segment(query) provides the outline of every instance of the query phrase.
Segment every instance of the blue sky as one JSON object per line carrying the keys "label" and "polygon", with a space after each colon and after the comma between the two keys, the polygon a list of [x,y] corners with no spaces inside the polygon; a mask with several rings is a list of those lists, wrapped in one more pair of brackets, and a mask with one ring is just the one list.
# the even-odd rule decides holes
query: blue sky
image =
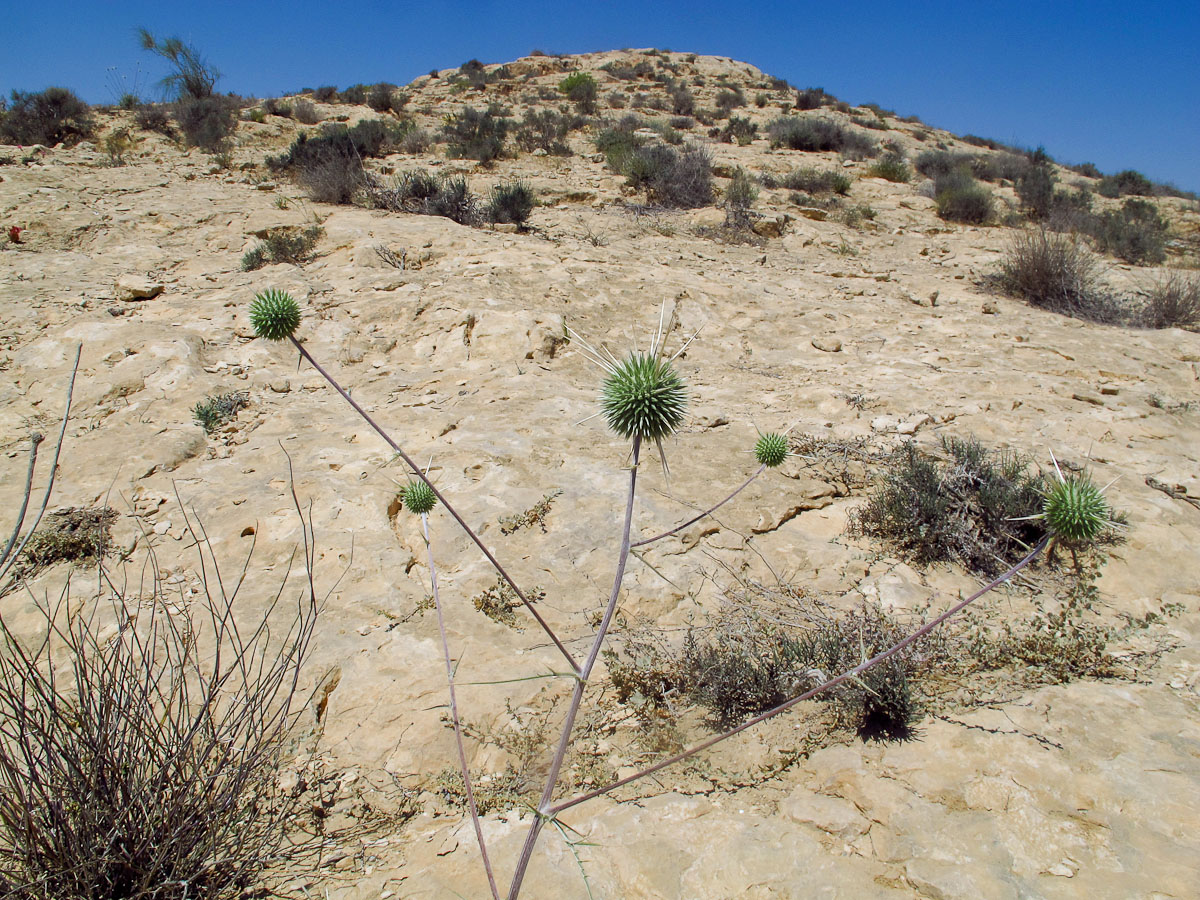
{"label": "blue sky", "polygon": [[92,103],[112,102],[119,78],[150,94],[166,65],[137,47],[135,28],[190,41],[224,74],[218,89],[266,97],[308,86],[387,80],[401,84],[434,68],[449,68],[474,57],[486,62],[509,61],[536,49],[572,53],[627,47],[652,47],[733,57],[800,86],[820,86],[850,103],[874,102],[960,134],[973,133],[1026,146],[1043,145],[1060,162],[1095,162],[1104,172],[1133,167],[1152,177],[1200,192],[1200,2],[991,2],[987,0],[916,3],[866,1],[841,4],[760,0],[756,3],[606,2],[366,2],[346,4],[297,0],[284,4],[242,2],[5,2],[0,13],[0,90],[38,90],[56,83],[71,88]]}

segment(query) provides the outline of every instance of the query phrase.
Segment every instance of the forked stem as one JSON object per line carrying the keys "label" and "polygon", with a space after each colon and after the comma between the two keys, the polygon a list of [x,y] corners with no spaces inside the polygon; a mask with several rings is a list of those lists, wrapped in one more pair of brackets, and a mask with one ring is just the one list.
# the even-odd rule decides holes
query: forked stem
{"label": "forked stem", "polygon": [[1051,539],[1047,535],[1025,557],[1004,573],[969,597],[961,601],[902,640],[856,667],[749,720],[737,727],[714,737],[624,778],[580,796],[553,806],[545,813],[551,818],[566,810],[648,776],[676,763],[682,761],[784,712],[796,705],[840,684],[857,677],[869,669],[895,655],[929,633],[973,602],[1010,579],[1027,566],[1044,550]]}
{"label": "forked stem", "polygon": [[768,468],[764,464],[736,489],[718,503],[681,524],[670,530],[649,538],[642,539],[631,544],[632,548],[640,547],[657,541],[673,535],[708,516],[732,500],[746,488]]}
{"label": "forked stem", "polygon": [[574,672],[580,672],[579,665],[548,624],[533,606],[531,602],[475,532],[462,518],[422,470],[405,452],[399,445],[314,358],[293,335],[288,338],[299,352],[380,437],[399,455],[417,477],[429,487],[440,502],[481,551],[500,576],[504,579],[564,657]]}
{"label": "forked stem", "polygon": [[440,600],[437,575],[429,532],[428,513],[421,515],[423,532],[430,570],[432,592],[436,611],[446,670],[451,718],[453,725],[460,765],[469,812],[475,831],[493,900],[499,900],[499,894],[486,846],[472,785],[456,698],[454,670],[449,648],[442,607]]}
{"label": "forked stem", "polygon": [[619,556],[610,597],[587,658],[576,682],[559,742],[554,755],[544,790],[516,867],[508,896],[509,900],[516,900],[540,833],[546,821],[553,816],[552,803],[559,775],[569,747],[574,725],[591,672],[598,658],[615,611],[631,547],[630,538],[641,443],[641,437],[634,437],[627,502]]}

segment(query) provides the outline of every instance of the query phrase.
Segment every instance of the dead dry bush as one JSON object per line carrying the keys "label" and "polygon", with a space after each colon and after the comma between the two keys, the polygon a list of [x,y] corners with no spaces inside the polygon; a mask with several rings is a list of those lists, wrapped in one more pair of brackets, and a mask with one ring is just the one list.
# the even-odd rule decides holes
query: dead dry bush
{"label": "dead dry bush", "polygon": [[[184,513],[198,558],[192,579],[173,588],[164,583],[152,548],[140,574],[109,570],[90,536],[84,543],[101,565],[94,593],[84,599],[70,595],[68,583],[55,600],[37,598],[14,565],[36,540],[20,540],[25,508],[20,509],[14,537],[0,558],[0,577],[8,594],[0,629],[0,896],[20,900],[240,898],[261,885],[266,873],[298,849],[286,839],[294,831],[299,792],[282,788],[280,762],[298,715],[299,672],[310,646],[318,606],[310,579],[293,603],[284,599],[286,580],[255,622],[236,613],[249,564],[248,555],[237,578],[224,580],[203,531]],[[88,536],[107,527],[111,510],[86,516]],[[305,523],[305,565],[312,571],[311,532]],[[23,606],[12,604],[22,590],[31,599]],[[30,530],[37,539],[40,516]]]}

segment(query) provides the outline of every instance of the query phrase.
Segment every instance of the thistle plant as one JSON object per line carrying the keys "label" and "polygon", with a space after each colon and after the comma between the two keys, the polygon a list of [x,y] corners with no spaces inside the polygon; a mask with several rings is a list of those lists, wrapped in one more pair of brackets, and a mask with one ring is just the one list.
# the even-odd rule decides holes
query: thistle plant
{"label": "thistle plant", "polygon": [[674,365],[697,336],[693,334],[671,357],[663,351],[672,327],[664,327],[665,307],[648,350],[617,358],[601,343],[599,351],[568,328],[571,339],[604,374],[597,413],[617,436],[630,442],[626,504],[611,591],[584,658],[571,652],[468,524],[397,442],[321,367],[295,335],[300,322],[299,309],[291,297],[280,291],[265,291],[256,297],[249,313],[257,335],[270,340],[288,340],[407,465],[413,476],[400,494],[403,506],[421,518],[450,694],[450,714],[471,817],[493,900],[501,898],[476,806],[457,702],[452,657],[447,640],[431,535],[431,520],[439,504],[474,542],[535,619],[565,660],[570,671],[551,675],[572,680],[572,693],[544,785],[505,896],[516,900],[544,826],[567,827],[558,819],[565,811],[680,762],[847,681],[859,681],[863,673],[897,655],[969,605],[1031,564],[1053,539],[1082,543],[1092,540],[1107,519],[1107,506],[1089,481],[1062,479],[1058,488],[1048,494],[1043,512],[1051,532],[1004,573],[894,645],[844,672],[739,725],[639,771],[578,796],[557,800],[560,778],[585,692],[616,612],[630,551],[669,537],[725,506],[764,472],[784,465],[790,454],[788,431],[761,433],[751,449],[759,468],[723,499],[668,531],[634,541],[632,534],[641,452],[646,441],[654,441],[667,474],[663,442],[684,425],[688,403],[688,387]]}

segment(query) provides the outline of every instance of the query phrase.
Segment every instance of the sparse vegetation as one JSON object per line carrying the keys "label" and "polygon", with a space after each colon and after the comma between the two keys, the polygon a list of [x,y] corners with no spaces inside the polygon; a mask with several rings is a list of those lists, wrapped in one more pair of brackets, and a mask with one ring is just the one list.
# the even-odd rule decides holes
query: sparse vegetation
{"label": "sparse vegetation", "polygon": [[560,82],[559,89],[575,106],[579,113],[585,115],[594,115],[596,111],[596,104],[598,96],[598,87],[594,78],[590,73],[582,72],[573,72]]}
{"label": "sparse vegetation", "polygon": [[881,178],[894,183],[907,183],[911,181],[913,174],[903,154],[895,150],[887,150],[868,170],[868,175]]}
{"label": "sparse vegetation", "polygon": [[267,264],[286,263],[299,264],[309,259],[317,242],[324,235],[324,229],[317,224],[304,229],[284,228],[271,229],[261,241],[245,253],[242,260],[242,271],[253,271]]}
{"label": "sparse vegetation", "polygon": [[463,225],[474,226],[479,224],[483,218],[478,201],[463,177],[442,177],[423,170],[412,170],[390,180],[372,174],[366,175],[364,189],[365,201],[372,206],[392,211],[445,217]]}
{"label": "sparse vegetation", "polygon": [[831,193],[846,195],[849,191],[853,180],[842,172],[834,170],[820,170],[813,168],[802,168],[793,171],[784,176],[779,183],[787,189],[813,194],[824,194]]}
{"label": "sparse vegetation", "polygon": [[1142,324],[1151,328],[1177,327],[1191,329],[1200,328],[1200,277],[1173,270],[1158,280],[1147,294],[1142,317]]}
{"label": "sparse vegetation", "polygon": [[486,211],[486,216],[492,223],[515,224],[520,228],[524,227],[536,203],[536,197],[530,186],[524,182],[503,183],[494,187]]}
{"label": "sparse vegetation", "polygon": [[[111,527],[118,517],[116,511],[107,506],[87,508],[73,507],[51,513],[44,524],[31,536],[16,567],[23,577],[31,577],[38,572],[59,562],[66,562],[93,565],[99,562],[111,544]],[[0,704],[4,703],[4,688],[0,684]],[[3,817],[0,813],[0,835],[4,834]],[[5,632],[0,618],[0,635]],[[0,661],[0,673],[5,668]],[[0,874],[4,863],[0,860]],[[5,754],[0,749],[0,760]],[[0,761],[0,771],[4,770]]]}
{"label": "sparse vegetation", "polygon": [[1118,322],[1124,319],[1123,307],[1104,287],[1099,261],[1077,237],[1051,233],[1041,229],[1031,229],[1019,233],[1011,240],[1001,265],[997,281],[1002,290],[1026,300],[1036,306],[1063,314],[1103,322]]}
{"label": "sparse vegetation", "polygon": [[243,390],[208,396],[205,400],[197,403],[193,410],[193,418],[204,430],[208,434],[212,434],[236,418],[238,412],[249,406],[249,394]]}
{"label": "sparse vegetation", "polygon": [[956,169],[936,178],[934,182],[934,190],[936,209],[938,216],[948,221],[970,224],[984,224],[991,220],[994,214],[993,198],[990,191],[964,170]]}
{"label": "sparse vegetation", "polygon": [[561,156],[568,156],[572,153],[566,142],[566,138],[571,128],[575,123],[570,117],[549,109],[527,111],[515,133],[515,140],[522,151],[529,152],[543,149],[548,155]]}
{"label": "sparse vegetation", "polygon": [[1125,200],[1120,210],[1107,210],[1093,222],[1091,233],[1098,248],[1136,266],[1160,263],[1166,258],[1165,245],[1168,225],[1153,201],[1131,198]]}
{"label": "sparse vegetation", "polygon": [[0,137],[5,143],[22,145],[39,144],[51,146],[61,143],[72,144],[92,136],[95,124],[89,106],[67,88],[51,87],[36,93],[13,91],[7,109],[0,117]]}
{"label": "sparse vegetation", "polygon": [[236,130],[240,106],[235,99],[216,95],[198,98],[190,96],[181,97],[174,105],[174,115],[185,140],[190,145],[216,153],[226,147],[229,138]]}
{"label": "sparse vegetation", "polygon": [[1127,195],[1140,196],[1152,196],[1154,192],[1154,185],[1146,176],[1135,170],[1124,170],[1113,175],[1102,176],[1096,192],[1105,197],[1114,198]]}
{"label": "sparse vegetation", "polygon": [[767,128],[772,148],[784,148],[811,152],[826,151],[837,151],[850,158],[874,157],[878,151],[874,142],[861,133],[848,129],[831,119],[818,117],[785,116],[773,120]]}
{"label": "sparse vegetation", "polygon": [[511,120],[498,115],[495,109],[480,110],[469,107],[450,117],[444,127],[448,154],[453,157],[474,159],[486,165],[499,158],[503,154],[504,142]]}

